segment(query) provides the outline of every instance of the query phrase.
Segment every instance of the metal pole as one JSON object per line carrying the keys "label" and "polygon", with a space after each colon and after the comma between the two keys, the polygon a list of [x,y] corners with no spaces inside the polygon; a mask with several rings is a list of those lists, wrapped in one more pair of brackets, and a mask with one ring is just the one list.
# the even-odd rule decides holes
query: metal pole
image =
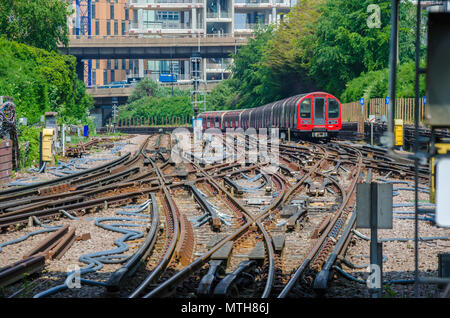
{"label": "metal pole", "polygon": [[[416,28],[416,57],[415,61],[416,65],[415,92],[415,107],[414,111],[415,121],[415,126],[414,137],[415,135],[414,149],[416,156],[419,151],[418,143],[419,113],[419,93],[420,61],[420,35],[421,13],[421,0],[418,0],[417,5]],[[417,156],[415,157],[414,163],[415,167],[415,172],[414,176],[415,184],[415,250],[415,291],[416,297],[419,297],[419,249],[418,251],[419,244],[418,213],[418,188],[419,184],[418,175],[419,164]]]}
{"label": "metal pole", "polygon": [[39,155],[39,170],[41,169],[43,164],[42,156],[42,152],[43,134],[41,130],[40,132],[40,137],[39,141],[40,139]]}
{"label": "metal pole", "polygon": [[397,20],[398,12],[398,0],[392,0],[392,4],[391,23],[392,27],[391,31],[390,44],[389,67],[390,67],[389,84],[389,95],[390,101],[388,105],[388,134],[390,139],[390,148],[393,149],[394,123],[395,118],[396,90],[396,78],[397,56],[397,52],[398,18]]}
{"label": "metal pole", "polygon": [[62,152],[64,158],[65,156],[65,124],[62,124]]}
{"label": "metal pole", "polygon": [[371,122],[371,146],[373,146],[373,122]]}
{"label": "metal pole", "polygon": [[[371,223],[371,230],[370,253],[370,262],[371,266],[379,264],[378,255],[378,242],[377,237],[378,217],[377,212],[378,208],[377,203],[378,203],[377,194],[377,183],[371,183],[370,189],[370,197],[371,203],[370,207]],[[381,289],[379,290],[376,286],[370,290],[371,298],[379,298]],[[372,273],[373,275],[373,270]]]}

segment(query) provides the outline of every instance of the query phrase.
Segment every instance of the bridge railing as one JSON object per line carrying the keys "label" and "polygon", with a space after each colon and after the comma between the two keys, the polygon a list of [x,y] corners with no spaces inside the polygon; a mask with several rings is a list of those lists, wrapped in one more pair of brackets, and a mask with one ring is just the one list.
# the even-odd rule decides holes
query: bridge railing
{"label": "bridge railing", "polygon": [[252,36],[245,36],[235,35],[231,33],[221,33],[207,34],[201,33],[179,34],[166,34],[162,35],[152,34],[136,33],[130,34],[132,33],[125,35],[69,35],[69,41],[86,40],[100,40],[120,40],[137,39],[158,38],[162,38],[166,39],[171,38],[177,39],[178,38],[197,38],[200,36],[201,39],[230,38],[236,40],[240,40],[245,41]]}
{"label": "bridge railing", "polygon": [[[165,127],[169,126],[172,127],[176,127],[191,126],[191,116],[148,116],[146,117],[139,117],[121,118],[117,120],[117,127],[122,128],[150,127]],[[112,117],[109,120],[109,125],[112,126]]]}
{"label": "bridge railing", "polygon": [[[363,107],[358,100],[358,102],[346,103],[341,105],[342,111],[342,122],[354,122],[360,120],[362,114],[364,120],[368,120],[369,115],[384,116],[388,117],[387,110],[387,106],[385,102],[385,98],[372,98]],[[396,98],[395,119],[402,119],[404,123],[414,123],[415,119],[414,116],[415,102],[415,98]],[[426,119],[427,105],[423,103],[422,97],[419,101],[419,120],[422,124]]]}

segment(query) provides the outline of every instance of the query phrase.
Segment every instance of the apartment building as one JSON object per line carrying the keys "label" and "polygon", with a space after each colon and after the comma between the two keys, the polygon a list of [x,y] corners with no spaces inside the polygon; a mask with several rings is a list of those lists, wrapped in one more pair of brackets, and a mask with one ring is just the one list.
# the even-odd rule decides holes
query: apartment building
{"label": "apartment building", "polygon": [[[89,34],[93,37],[135,36],[154,37],[173,37],[188,36],[193,37],[248,36],[259,26],[264,26],[281,20],[295,4],[297,0],[71,0],[75,12],[69,20],[69,31],[72,36],[85,36]],[[160,74],[170,73],[177,74],[178,81],[190,81],[189,60],[143,60],[115,59],[113,60],[93,60],[85,61],[85,84],[93,86],[107,85],[112,82],[128,80],[135,78],[150,77],[157,81]],[[202,60],[202,78],[210,81],[227,79],[231,73],[229,66],[232,60],[228,58],[210,58]]]}
{"label": "apartment building", "polygon": [[[128,8],[134,13],[130,24],[129,35],[156,37],[188,36],[193,37],[248,36],[257,28],[279,21],[296,4],[296,0],[129,0]],[[203,78],[209,81],[214,80],[221,80],[227,78],[230,74],[229,65],[232,59],[226,58],[218,58],[214,59],[203,59],[202,66]],[[187,80],[189,72],[189,61],[175,61],[170,64],[179,72],[179,78]],[[138,66],[139,76],[148,76],[152,72],[151,68],[158,66],[150,62],[146,65],[142,61]]]}
{"label": "apartment building", "polygon": [[[83,36],[90,35],[93,37],[104,37],[123,36],[127,35],[130,23],[133,17],[134,12],[127,7],[127,0],[72,0],[72,4],[74,11],[68,22],[70,36]],[[128,75],[136,72],[137,68],[136,61],[125,59],[117,59],[113,60],[91,60],[85,61],[85,83],[92,86],[99,85],[105,85],[117,81],[127,80]],[[87,20],[90,14],[91,19]]]}

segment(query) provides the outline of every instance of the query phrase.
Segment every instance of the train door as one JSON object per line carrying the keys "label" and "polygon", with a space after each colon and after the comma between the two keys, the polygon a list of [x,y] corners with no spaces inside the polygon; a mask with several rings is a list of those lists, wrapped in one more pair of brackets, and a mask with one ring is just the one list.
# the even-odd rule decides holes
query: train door
{"label": "train door", "polygon": [[314,125],[325,125],[325,98],[321,97],[315,97],[314,100]]}

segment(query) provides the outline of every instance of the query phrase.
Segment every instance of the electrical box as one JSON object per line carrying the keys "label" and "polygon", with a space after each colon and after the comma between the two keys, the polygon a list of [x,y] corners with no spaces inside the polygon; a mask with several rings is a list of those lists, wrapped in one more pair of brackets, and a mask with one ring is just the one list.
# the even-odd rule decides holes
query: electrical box
{"label": "electrical box", "polygon": [[43,128],[42,139],[42,161],[48,162],[52,161],[52,148],[53,136],[54,130],[45,128],[44,130]]}
{"label": "electrical box", "polygon": [[[393,185],[389,183],[376,183],[377,191],[377,229],[393,229]],[[356,220],[356,228],[371,228],[371,202],[372,198],[371,189],[371,184],[367,183],[357,184],[356,201],[356,211],[357,215]]]}
{"label": "electrical box", "polygon": [[403,146],[403,120],[401,119],[395,119],[394,124],[394,135],[395,141],[394,145],[397,146]]}
{"label": "electrical box", "polygon": [[428,121],[427,123],[433,127],[450,127],[450,91],[447,86],[450,81],[450,12],[430,12],[428,18],[427,72],[426,81],[428,105],[427,117]]}

